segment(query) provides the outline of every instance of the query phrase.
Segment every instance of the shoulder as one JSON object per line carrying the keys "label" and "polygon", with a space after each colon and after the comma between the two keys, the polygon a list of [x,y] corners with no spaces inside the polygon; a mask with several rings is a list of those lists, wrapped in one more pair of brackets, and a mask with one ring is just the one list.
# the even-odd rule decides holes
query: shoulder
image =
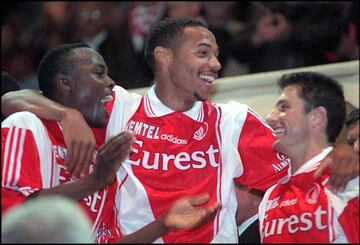
{"label": "shoulder", "polygon": [[141,100],[142,96],[142,95],[134,93],[132,93],[128,91],[122,87],[117,85],[115,85],[113,89],[113,90],[115,93],[116,98],[121,98],[122,100],[126,99],[127,100]]}
{"label": "shoulder", "polygon": [[271,127],[270,127],[262,117],[250,107],[248,105],[235,101],[230,101],[226,103],[218,103],[215,105],[221,108],[223,121],[228,122],[226,121],[231,121],[239,126],[243,125],[246,122],[253,123],[254,125],[259,124],[259,126],[264,126],[272,131]]}
{"label": "shoulder", "polygon": [[40,118],[39,118],[34,114],[30,112],[24,111],[20,112],[19,112],[12,114],[3,121],[1,125],[2,125],[2,129],[4,127],[11,127],[13,126],[21,128],[31,128],[36,126],[37,125],[42,125]]}

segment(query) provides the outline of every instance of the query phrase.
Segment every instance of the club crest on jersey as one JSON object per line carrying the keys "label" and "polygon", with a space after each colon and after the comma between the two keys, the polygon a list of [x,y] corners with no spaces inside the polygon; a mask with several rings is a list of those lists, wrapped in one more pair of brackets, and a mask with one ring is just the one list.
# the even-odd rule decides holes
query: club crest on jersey
{"label": "club crest on jersey", "polygon": [[320,187],[319,184],[315,183],[314,184],[310,189],[306,195],[306,198],[305,199],[307,203],[311,204],[315,204],[317,202],[319,195],[320,191]]}
{"label": "club crest on jersey", "polygon": [[197,131],[195,131],[193,138],[196,140],[200,141],[205,137],[208,130],[208,125],[205,121],[204,124],[201,126],[200,127]]}

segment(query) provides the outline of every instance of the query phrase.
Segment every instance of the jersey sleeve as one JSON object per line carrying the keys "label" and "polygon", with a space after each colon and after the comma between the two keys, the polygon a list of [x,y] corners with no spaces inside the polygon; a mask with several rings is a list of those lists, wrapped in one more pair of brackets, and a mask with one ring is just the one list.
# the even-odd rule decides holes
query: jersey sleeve
{"label": "jersey sleeve", "polygon": [[347,239],[351,243],[359,244],[359,228],[360,230],[359,223],[359,177],[355,177],[357,178],[350,180],[343,192],[335,193],[326,189],[328,196],[337,216],[338,221]]}
{"label": "jersey sleeve", "polygon": [[42,188],[42,180],[40,174],[39,153],[32,133],[29,129],[20,128],[12,126],[13,127],[2,127],[2,159],[1,163],[2,177],[2,196],[1,200],[2,206],[2,212],[4,212],[11,207],[21,203],[32,193]]}
{"label": "jersey sleeve", "polygon": [[281,179],[287,176],[290,160],[288,157],[276,151],[272,148],[274,141],[274,136],[272,130],[262,118],[249,108],[239,136],[238,143],[238,148],[243,170],[242,175],[236,178],[235,181],[247,186],[263,191],[275,184]]}

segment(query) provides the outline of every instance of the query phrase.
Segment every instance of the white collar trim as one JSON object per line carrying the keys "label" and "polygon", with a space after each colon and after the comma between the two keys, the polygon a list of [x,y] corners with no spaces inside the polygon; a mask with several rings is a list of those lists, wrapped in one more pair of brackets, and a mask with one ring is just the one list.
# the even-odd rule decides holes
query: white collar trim
{"label": "white collar trim", "polygon": [[[175,111],[171,109],[164,105],[157,96],[155,92],[155,85],[153,85],[149,90],[147,94],[144,97],[144,106],[147,116],[152,117],[160,117],[171,113]],[[201,122],[202,122],[204,117],[203,104],[201,101],[197,101],[191,109],[187,111],[183,112],[183,114],[184,114],[196,121]]]}

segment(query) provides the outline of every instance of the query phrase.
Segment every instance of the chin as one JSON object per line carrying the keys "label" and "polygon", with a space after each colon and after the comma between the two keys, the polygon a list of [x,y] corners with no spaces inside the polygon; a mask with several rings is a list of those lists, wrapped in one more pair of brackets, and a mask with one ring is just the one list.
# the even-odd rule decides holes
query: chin
{"label": "chin", "polygon": [[286,148],[282,147],[281,141],[280,143],[279,140],[276,140],[273,145],[273,147],[276,151],[281,152],[283,153],[285,149]]}
{"label": "chin", "polygon": [[209,96],[200,96],[199,93],[195,92],[194,94],[194,98],[195,97],[197,101],[206,101],[207,100]]}

